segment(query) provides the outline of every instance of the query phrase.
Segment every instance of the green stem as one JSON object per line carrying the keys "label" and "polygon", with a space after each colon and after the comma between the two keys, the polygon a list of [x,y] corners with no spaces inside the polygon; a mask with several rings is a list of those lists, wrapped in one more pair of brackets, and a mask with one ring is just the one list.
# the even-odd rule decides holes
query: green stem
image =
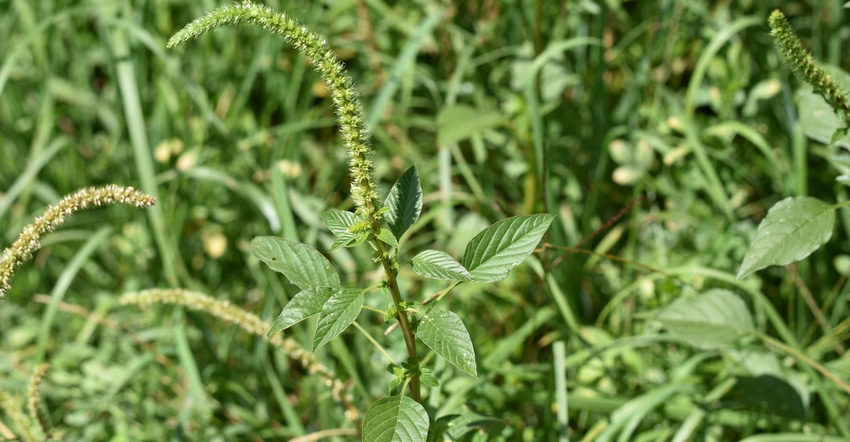
{"label": "green stem", "polygon": [[[394,266],[388,255],[385,245],[381,240],[375,238],[374,242],[384,270],[387,278],[387,286],[391,294],[394,305],[396,309],[396,317],[403,334],[409,358],[411,362],[414,366],[418,366],[419,362],[416,349],[415,335],[412,330],[406,308],[401,307],[402,300]],[[412,400],[413,399],[421,404],[420,385],[419,375],[414,373],[411,377],[410,388]],[[372,216],[372,223],[373,232],[380,232],[380,225],[377,216]]]}

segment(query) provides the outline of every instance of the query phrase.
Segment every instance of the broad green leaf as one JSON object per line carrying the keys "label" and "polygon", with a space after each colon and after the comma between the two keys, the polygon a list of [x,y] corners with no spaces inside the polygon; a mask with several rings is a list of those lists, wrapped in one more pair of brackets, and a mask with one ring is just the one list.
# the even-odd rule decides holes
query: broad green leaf
{"label": "broad green leaf", "polygon": [[341,288],[340,278],[328,260],[315,249],[304,244],[278,237],[257,237],[252,240],[252,246],[255,254],[273,270],[284,274],[290,282],[303,290],[315,287],[326,287]]}
{"label": "broad green leaf", "polygon": [[655,318],[667,328],[671,335],[696,348],[709,349],[732,346],[741,338],[755,331],[752,318],[744,301],[737,295],[725,289],[714,289],[697,296],[678,298],[663,309]]}
{"label": "broad green leaf", "polygon": [[395,237],[399,240],[404,233],[418,218],[422,209],[423,202],[419,176],[416,167],[412,166],[400,177],[391,190],[384,205],[390,210],[384,215],[390,230]]}
{"label": "broad green leaf", "polygon": [[349,228],[356,220],[355,214],[351,212],[333,209],[321,213],[321,218],[329,230],[337,236],[329,251],[333,251],[341,247],[350,247],[361,244],[365,240],[365,236],[353,234],[348,231]]}
{"label": "broad green leaf", "polygon": [[355,219],[354,213],[335,209],[331,209],[322,213],[321,217],[324,223],[331,232],[338,236],[342,236],[344,234],[348,234],[348,228],[354,223]]}
{"label": "broad green leaf", "polygon": [[462,104],[445,107],[441,110],[437,118],[438,132],[438,141],[439,145],[444,146],[462,141],[486,130],[500,125],[504,122],[504,118],[501,113],[495,110],[486,111]]}
{"label": "broad green leaf", "polygon": [[760,224],[755,237],[752,241],[737,275],[739,280],[754,272],[772,265],[784,265],[804,259],[829,240],[832,234],[835,218],[835,211],[832,206],[812,197],[789,197],[774,205]]}
{"label": "broad green leaf", "polygon": [[505,278],[511,269],[521,263],[534,249],[554,219],[552,214],[537,214],[536,215],[518,216],[498,221],[475,236],[468,244],[461,263],[470,273],[476,281],[485,282],[494,282]]}
{"label": "broad green leaf", "polygon": [[442,310],[430,313],[422,317],[416,336],[427,346],[450,363],[471,376],[477,377],[477,368],[473,346],[468,332],[461,319],[454,312]]}
{"label": "broad green leaf", "polygon": [[396,238],[390,230],[386,229],[381,229],[377,236],[378,239],[396,249],[398,249],[399,246]]}
{"label": "broad green leaf", "polygon": [[459,263],[454,260],[451,256],[444,252],[432,250],[426,250],[416,255],[412,261],[412,267],[414,271],[421,276],[428,278],[440,280],[451,280],[468,281],[473,280],[472,275]]}
{"label": "broad green leaf", "polygon": [[321,309],[321,315],[318,321],[317,327],[313,342],[313,349],[314,351],[320,348],[344,331],[358,316],[364,303],[364,292],[359,289],[345,289],[337,292],[326,301]]}
{"label": "broad green leaf", "polygon": [[429,423],[429,417],[423,406],[407,396],[391,396],[380,399],[371,404],[364,417],[363,430],[363,441],[368,442],[425,442],[428,433]]}
{"label": "broad green leaf", "polygon": [[271,336],[276,333],[286,329],[295,324],[309,317],[317,314],[321,312],[324,305],[339,289],[328,287],[315,287],[303,290],[294,296],[285,306],[269,331],[267,336]]}

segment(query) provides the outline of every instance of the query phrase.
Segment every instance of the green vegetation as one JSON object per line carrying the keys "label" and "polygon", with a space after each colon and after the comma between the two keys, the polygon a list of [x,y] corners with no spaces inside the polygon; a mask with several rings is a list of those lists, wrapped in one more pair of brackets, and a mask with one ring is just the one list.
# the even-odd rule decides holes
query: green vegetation
{"label": "green vegetation", "polygon": [[[547,2],[386,2],[379,0],[266,3],[270,9],[182,1],[84,2],[8,1],[0,35],[0,231],[5,249],[0,265],[0,438],[28,440],[367,440],[448,440],[565,441],[748,440],[840,441],[850,438],[850,360],[846,355],[850,217],[845,201],[850,174],[847,94],[850,78],[842,44],[849,32],[842,2]],[[240,22],[263,25],[229,27],[201,36],[211,28]],[[182,47],[165,49],[171,35]]]}

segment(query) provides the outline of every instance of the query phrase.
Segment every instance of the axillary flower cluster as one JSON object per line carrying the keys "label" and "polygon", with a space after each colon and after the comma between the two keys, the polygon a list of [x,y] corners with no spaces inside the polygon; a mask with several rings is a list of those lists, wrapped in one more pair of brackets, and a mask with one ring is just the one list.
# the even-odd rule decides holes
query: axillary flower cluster
{"label": "axillary flower cluster", "polygon": [[4,250],[0,262],[0,302],[4,297],[5,293],[11,289],[10,280],[19,267],[31,258],[33,253],[40,248],[40,238],[53,230],[64,222],[66,218],[74,213],[88,208],[117,203],[140,207],[147,207],[155,204],[155,198],[132,188],[115,185],[108,185],[103,187],[82,189],[61,199],[57,204],[48,207],[42,216],[37,218],[30,224],[26,226],[13,244]]}

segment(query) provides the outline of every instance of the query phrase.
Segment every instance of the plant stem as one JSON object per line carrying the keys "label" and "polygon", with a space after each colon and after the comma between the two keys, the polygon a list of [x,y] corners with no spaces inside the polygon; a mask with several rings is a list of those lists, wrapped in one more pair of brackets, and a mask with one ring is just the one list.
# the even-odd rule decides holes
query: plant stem
{"label": "plant stem", "polygon": [[[393,264],[388,255],[384,243],[375,237],[374,241],[386,275],[388,287],[390,291],[396,311],[396,316],[403,334],[409,358],[414,367],[419,365],[416,349],[415,337],[411,327],[406,309],[402,308],[401,304],[402,300]],[[411,397],[416,401],[421,403],[420,386],[419,374],[413,374],[411,377],[410,387]],[[377,218],[373,217],[372,221],[373,231],[376,232],[380,231],[380,225]]]}

